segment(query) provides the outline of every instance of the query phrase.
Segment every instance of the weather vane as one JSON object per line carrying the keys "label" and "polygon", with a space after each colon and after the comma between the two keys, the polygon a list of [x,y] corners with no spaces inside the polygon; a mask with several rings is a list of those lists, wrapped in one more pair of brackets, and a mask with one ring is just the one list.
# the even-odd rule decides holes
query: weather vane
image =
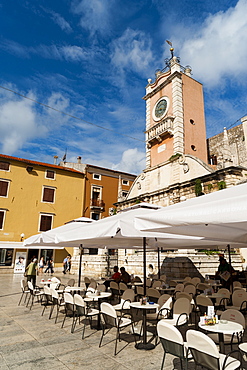
{"label": "weather vane", "polygon": [[172,42],[171,42],[168,40],[166,40],[167,44],[171,45],[170,46],[171,58],[175,57],[174,56],[174,48],[172,46]]}

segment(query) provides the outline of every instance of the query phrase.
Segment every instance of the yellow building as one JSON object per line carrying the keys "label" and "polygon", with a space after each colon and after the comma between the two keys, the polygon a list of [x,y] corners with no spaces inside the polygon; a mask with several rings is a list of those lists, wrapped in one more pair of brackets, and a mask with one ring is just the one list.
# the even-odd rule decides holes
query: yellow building
{"label": "yellow building", "polygon": [[28,262],[34,256],[38,258],[42,255],[47,259],[52,256],[56,267],[62,266],[63,257],[70,251],[36,250],[27,250],[22,248],[22,243],[24,239],[30,236],[49,229],[63,225],[64,223],[81,216],[85,208],[84,201],[84,195],[85,175],[81,172],[71,168],[28,160],[5,155],[0,155],[0,268],[5,267],[13,268],[15,259],[22,251]]}

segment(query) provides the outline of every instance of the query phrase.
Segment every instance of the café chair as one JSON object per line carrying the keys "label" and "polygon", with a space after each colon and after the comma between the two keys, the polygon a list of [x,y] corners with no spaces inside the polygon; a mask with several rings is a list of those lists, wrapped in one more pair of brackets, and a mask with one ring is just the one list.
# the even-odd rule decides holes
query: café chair
{"label": "caf\u00e9 chair", "polygon": [[130,303],[134,301],[135,297],[135,293],[134,290],[130,289],[126,289],[121,297],[120,303],[117,303],[119,304],[113,306],[116,311],[123,310],[129,310],[130,308]]}
{"label": "caf\u00e9 chair", "polygon": [[84,281],[86,288],[86,290],[89,286],[91,282],[91,279],[87,277],[84,277]]}
{"label": "caf\u00e9 chair", "polygon": [[101,292],[105,292],[106,290],[106,286],[103,284],[98,284],[96,289]]}
{"label": "caf\u00e9 chair", "polygon": [[193,277],[190,282],[194,285],[197,286],[200,282],[201,284],[201,279],[198,277]]}
{"label": "caf\u00e9 chair", "polygon": [[184,292],[189,294],[192,295],[193,298],[196,294],[196,287],[192,284],[188,284],[184,286],[184,290],[183,290]]}
{"label": "caf\u00e9 chair", "polygon": [[53,312],[55,307],[56,307],[56,311],[55,324],[56,324],[58,316],[59,313],[61,308],[64,308],[65,304],[63,300],[64,299],[60,297],[58,292],[55,289],[51,288],[50,289],[50,290],[52,297],[53,304],[52,304],[50,312],[49,319],[53,318],[52,317]]}
{"label": "caf\u00e9 chair", "polygon": [[148,278],[146,280],[146,287],[148,288],[152,286],[152,280]]}
{"label": "caf\u00e9 chair", "polygon": [[150,302],[151,301],[155,303],[157,303],[158,300],[161,295],[159,291],[157,289],[150,287],[152,288],[148,288],[146,294]]}
{"label": "caf\u00e9 chair", "polygon": [[159,281],[160,280],[163,282],[161,283],[166,283],[167,276],[165,274],[161,274],[160,277]]}
{"label": "caf\u00e9 chair", "polygon": [[187,276],[186,276],[183,281],[185,282],[183,283],[187,282],[190,282],[191,281],[191,277]]}
{"label": "caf\u00e9 chair", "polygon": [[120,282],[119,285],[119,289],[121,294],[123,294],[125,290],[129,289],[128,288],[126,284],[122,282]]}
{"label": "caf\u00e9 chair", "polygon": [[101,347],[103,339],[103,337],[113,328],[117,329],[116,330],[116,334],[115,343],[114,355],[118,354],[117,353],[117,345],[118,339],[120,342],[120,332],[127,327],[130,326],[132,327],[132,331],[134,338],[136,344],[136,341],[133,321],[131,317],[132,316],[125,317],[126,314],[120,315],[122,316],[118,317],[116,311],[112,305],[106,302],[102,302],[100,310],[102,318],[102,335],[100,340],[99,347]]}
{"label": "caf\u00e9 chair", "polygon": [[30,293],[29,298],[28,298],[26,307],[28,307],[30,301],[31,299],[30,307],[30,311],[34,303],[34,299],[37,298],[37,301],[40,302],[42,301],[42,298],[44,294],[44,292],[42,291],[37,287],[34,288],[33,283],[29,281],[27,282],[28,288]]}
{"label": "caf\u00e9 chair", "polygon": [[25,303],[27,298],[28,294],[30,294],[30,290],[28,289],[28,285],[26,281],[23,278],[21,281],[21,289],[22,293],[18,304],[19,306],[21,302],[23,297],[24,297],[25,294],[24,304]]}
{"label": "caf\u00e9 chair", "polygon": [[75,293],[74,298],[74,316],[71,329],[72,334],[75,330],[76,325],[79,318],[79,325],[82,317],[83,319],[84,317],[84,325],[82,333],[82,339],[84,339],[86,324],[86,320],[89,319],[91,328],[92,328],[92,318],[99,315],[99,310],[92,308],[87,306],[84,300],[81,295]]}
{"label": "caf\u00e9 chair", "polygon": [[163,321],[174,326],[178,327],[187,324],[192,310],[192,307],[190,301],[186,298],[178,298],[174,303],[172,309],[167,308],[163,308],[159,311],[159,315],[167,316],[167,318],[161,320]]}
{"label": "caf\u00e9 chair", "polygon": [[44,306],[43,310],[41,314],[43,317],[45,309],[49,306],[52,306],[53,304],[52,296],[51,292],[50,287],[49,287],[45,285],[44,288],[44,303],[42,303]]}
{"label": "caf\u00e9 chair", "polygon": [[111,281],[110,284],[110,288],[112,295],[113,301],[115,297],[116,299],[117,297],[118,301],[119,303],[121,294],[119,288],[119,284],[117,282],[113,281]]}
{"label": "caf\u00e9 chair", "polygon": [[180,359],[181,369],[182,369],[186,368],[183,366],[183,361],[185,362],[186,361],[186,357],[187,351],[186,344],[183,339],[182,335],[178,329],[172,325],[168,324],[162,320],[158,322],[157,327],[157,333],[163,348],[164,352],[163,358],[161,366],[161,370],[163,369],[165,361],[166,354],[168,353]]}
{"label": "caf\u00e9 chair", "polygon": [[152,288],[155,289],[160,288],[162,284],[162,281],[158,280],[155,280],[152,285]]}
{"label": "caf\u00e9 chair", "polygon": [[73,318],[74,316],[74,302],[73,297],[70,293],[66,292],[65,294],[64,292],[64,318],[61,327],[62,329],[64,326],[64,324],[67,316],[68,317]]}
{"label": "caf\u00e9 chair", "polygon": [[[214,341],[205,334],[201,332],[194,330],[188,330],[186,334],[186,339],[188,350],[191,354],[196,365],[197,366],[204,367],[209,370],[233,370],[242,368],[242,360],[241,351],[237,350],[232,351],[227,355],[220,353]],[[238,359],[232,356],[232,354],[238,354]],[[186,370],[188,367],[188,357],[187,355],[186,366]]]}
{"label": "caf\u00e9 chair", "polygon": [[226,306],[226,309],[235,309],[241,311],[242,313],[246,313],[247,309],[247,292],[241,289],[242,290],[235,290],[232,295],[232,306]]}

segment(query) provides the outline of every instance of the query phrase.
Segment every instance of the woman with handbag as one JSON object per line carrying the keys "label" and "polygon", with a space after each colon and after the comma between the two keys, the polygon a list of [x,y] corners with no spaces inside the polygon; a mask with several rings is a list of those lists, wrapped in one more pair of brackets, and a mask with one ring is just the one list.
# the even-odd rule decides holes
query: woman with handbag
{"label": "woman with handbag", "polygon": [[34,287],[35,287],[36,283],[37,264],[37,258],[34,258],[32,262],[26,267],[25,272],[27,277],[27,281],[31,281]]}

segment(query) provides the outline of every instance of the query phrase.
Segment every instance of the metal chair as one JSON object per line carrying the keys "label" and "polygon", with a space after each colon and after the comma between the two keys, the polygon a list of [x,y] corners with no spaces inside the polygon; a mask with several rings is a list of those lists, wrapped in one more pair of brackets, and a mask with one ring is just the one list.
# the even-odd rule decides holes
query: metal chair
{"label": "metal chair", "polygon": [[[191,353],[196,366],[200,366],[204,367],[209,370],[224,370],[229,369],[233,370],[242,368],[242,357],[240,351],[238,350],[233,351],[226,355],[219,352],[217,347],[213,340],[203,333],[195,330],[188,330],[186,334],[186,338],[187,344],[188,349]],[[239,360],[231,356],[233,353],[237,354],[238,352]]]}
{"label": "metal chair", "polygon": [[66,318],[67,317],[74,318],[74,303],[73,296],[71,294],[66,292],[65,294],[64,292],[64,318],[62,323],[61,328],[63,328]]}
{"label": "metal chair", "polygon": [[52,296],[51,291],[49,287],[45,285],[44,288],[44,298],[45,300],[43,304],[44,306],[43,310],[41,314],[43,317],[45,309],[49,306],[52,306],[53,304]]}
{"label": "metal chair", "polygon": [[27,303],[26,307],[28,307],[30,301],[31,299],[30,309],[31,311],[32,305],[33,307],[35,297],[36,297],[38,302],[41,302],[44,294],[45,293],[38,288],[34,288],[32,282],[28,281],[27,284],[28,284],[28,288],[30,293]]}
{"label": "metal chair", "polygon": [[159,291],[157,289],[153,288],[148,288],[147,291],[147,296],[149,299],[150,300],[156,303],[157,303],[159,298],[161,295]]}
{"label": "metal chair", "polygon": [[[126,313],[118,317],[116,311],[113,306],[106,302],[102,302],[104,303],[101,303],[101,309],[100,309],[102,317],[102,334],[99,345],[100,348],[104,337],[112,328],[116,328],[116,333],[114,355],[118,354],[117,353],[117,343],[118,339],[120,342],[120,334],[121,330],[125,329],[126,327],[131,326],[135,342],[136,344],[136,341],[134,331],[134,327],[132,319],[133,318],[125,317]],[[110,329],[106,332],[106,329]]]}
{"label": "metal chair", "polygon": [[58,315],[60,311],[60,308],[64,308],[65,304],[63,300],[63,298],[59,297],[59,295],[57,291],[55,289],[51,288],[50,287],[50,291],[52,295],[52,299],[53,303],[51,307],[49,318],[50,320],[52,317],[52,316],[55,306],[57,313],[56,311],[55,324],[57,321]]}
{"label": "metal chair", "polygon": [[19,306],[21,302],[23,297],[24,297],[25,294],[24,304],[25,303],[27,298],[28,294],[30,294],[30,290],[28,289],[28,285],[26,281],[23,278],[21,281],[21,289],[22,293],[18,304]]}
{"label": "metal chair", "polygon": [[168,353],[179,358],[180,360],[181,365],[181,369],[184,369],[183,362],[183,360],[186,361],[186,352],[187,352],[183,338],[179,330],[175,327],[162,320],[158,322],[157,327],[157,332],[161,343],[164,350],[163,361],[162,359],[161,370],[162,370],[164,366],[166,354]]}
{"label": "metal chair", "polygon": [[94,316],[98,316],[100,312],[96,309],[88,307],[85,302],[81,295],[75,294],[74,297],[74,307],[75,307],[73,320],[71,330],[72,334],[75,330],[76,325],[78,318],[79,320],[79,325],[80,323],[80,319],[84,317],[84,325],[82,333],[82,339],[84,339],[86,323],[87,318],[88,319],[90,320],[91,327],[92,329],[92,319]]}

